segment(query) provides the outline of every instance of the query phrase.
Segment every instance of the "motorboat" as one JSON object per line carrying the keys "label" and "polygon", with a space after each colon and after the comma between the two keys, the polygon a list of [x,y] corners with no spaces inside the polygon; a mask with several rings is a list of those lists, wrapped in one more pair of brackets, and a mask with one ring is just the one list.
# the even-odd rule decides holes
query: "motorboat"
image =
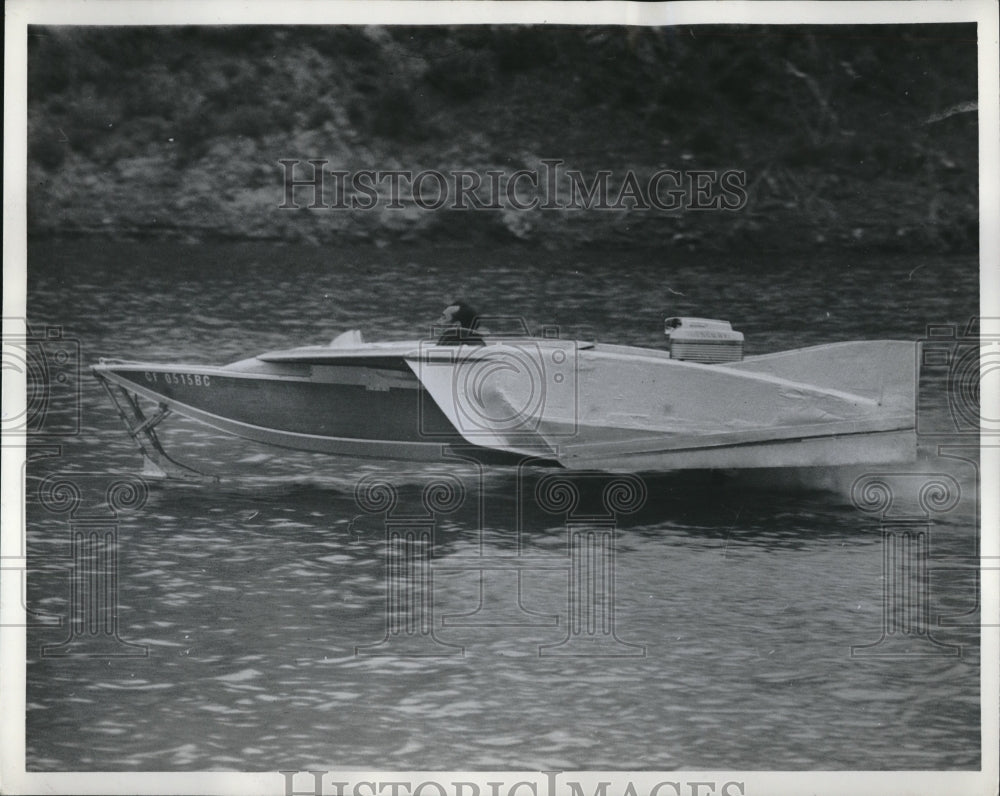
{"label": "motorboat", "polygon": [[667,317],[663,349],[561,339],[552,327],[530,336],[524,329],[490,334],[488,318],[474,341],[441,339],[365,342],[359,330],[346,331],[329,343],[268,352],[220,366],[103,359],[91,368],[110,396],[153,473],[187,477],[193,470],[168,456],[155,430],[173,412],[227,434],[274,446],[354,457],[430,461],[457,455],[499,465],[529,461],[566,468],[614,472],[799,467],[906,462],[915,459],[915,343],[889,340],[838,342],[755,356],[743,356],[743,335],[723,320]]}

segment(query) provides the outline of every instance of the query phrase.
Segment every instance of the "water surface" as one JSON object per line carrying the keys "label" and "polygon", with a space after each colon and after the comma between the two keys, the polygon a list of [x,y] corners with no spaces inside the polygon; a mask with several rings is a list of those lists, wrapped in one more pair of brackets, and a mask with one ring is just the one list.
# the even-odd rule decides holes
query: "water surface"
{"label": "water surface", "polygon": [[[967,571],[931,571],[932,653],[895,658],[851,656],[851,648],[879,640],[883,618],[883,541],[879,518],[856,510],[849,497],[854,470],[728,478],[703,474],[644,477],[645,501],[633,512],[614,515],[614,644],[596,652],[568,649],[571,574],[567,552],[576,527],[533,497],[546,473],[452,462],[435,465],[366,462],[269,449],[171,419],[163,433],[169,450],[225,478],[220,486],[148,484],[146,504],[110,519],[103,492],[113,479],[136,474],[142,466],[98,384],[84,372],[79,382],[79,431],[37,440],[60,446],[38,451],[28,468],[29,605],[43,621],[62,616],[63,627],[39,624],[28,630],[27,753],[29,770],[254,770],[321,769],[934,769],[979,767],[979,669],[976,582]],[[846,339],[919,339],[928,324],[964,324],[977,310],[978,270],[974,258],[835,255],[807,259],[746,254],[727,257],[661,251],[542,252],[514,246],[487,251],[436,248],[331,250],[266,245],[32,244],[29,254],[29,320],[35,327],[60,326],[86,366],[102,356],[221,364],[265,350],[325,342],[341,331],[359,327],[369,339],[421,337],[443,307],[457,296],[473,302],[484,314],[523,316],[531,328],[558,323],[565,337],[659,347],[666,314],[729,318],[746,335],[748,354]],[[41,655],[68,637],[71,534],[83,514],[99,512],[117,529],[119,656]],[[387,615],[387,529],[432,533],[427,555],[436,655],[413,657],[380,642],[397,616]],[[962,499],[929,526],[933,561],[976,553],[976,465],[922,445],[921,459],[911,470],[949,473],[962,488]],[[429,525],[388,522],[420,513],[422,489],[442,474],[461,483],[465,500]],[[38,490],[46,476],[66,476],[80,485],[86,503],[75,518],[39,504]],[[395,517],[364,510],[354,491],[362,478],[378,474],[394,483],[400,496]],[[52,428],[76,431],[74,406],[54,402],[49,419]],[[584,498],[596,505],[604,482],[580,478]],[[926,408],[948,423],[941,395]]]}

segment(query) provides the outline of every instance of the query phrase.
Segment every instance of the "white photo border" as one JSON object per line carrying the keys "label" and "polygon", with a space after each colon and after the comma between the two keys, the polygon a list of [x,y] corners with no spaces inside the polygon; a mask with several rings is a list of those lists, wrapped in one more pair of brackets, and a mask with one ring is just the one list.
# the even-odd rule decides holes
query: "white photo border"
{"label": "white photo border", "polygon": [[[998,18],[995,0],[918,0],[886,2],[728,2],[631,3],[627,2],[524,2],[389,0],[373,2],[186,0],[10,0],[5,4],[4,213],[4,340],[23,332],[11,318],[24,318],[26,297],[27,25],[449,24],[460,25],[518,23],[577,25],[852,24],[976,22],[979,35],[979,197],[980,317],[1000,318],[1000,114],[998,100]],[[988,794],[997,792],[1000,627],[989,619],[1000,616],[1000,538],[1000,491],[988,487],[1000,483],[1000,445],[983,440],[981,451],[982,558],[995,564],[982,572],[981,687],[981,771],[782,772],[744,771],[627,772],[613,771],[566,772],[589,793],[601,782],[611,782],[610,793],[620,793],[629,781],[640,794],[666,779],[687,786],[695,782],[736,783],[728,792],[745,796],[792,794]],[[25,771],[25,630],[18,578],[1,579],[0,629],[0,792],[11,793],[136,794],[282,794],[286,786],[280,773],[174,772],[136,773],[100,772],[31,773]],[[2,556],[17,556],[24,547],[23,445],[5,445],[2,463],[3,515]],[[534,782],[542,795],[551,781],[545,772],[404,772],[338,771],[337,780],[476,782],[487,792],[486,782]],[[3,407],[7,417],[25,408],[24,374],[3,371]],[[996,390],[982,393],[983,405],[993,407],[991,417],[1000,416]]]}

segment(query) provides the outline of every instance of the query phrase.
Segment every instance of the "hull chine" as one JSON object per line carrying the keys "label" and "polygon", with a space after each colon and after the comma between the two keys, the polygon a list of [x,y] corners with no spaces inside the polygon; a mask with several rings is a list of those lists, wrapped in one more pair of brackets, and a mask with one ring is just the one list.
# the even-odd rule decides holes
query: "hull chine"
{"label": "hull chine", "polygon": [[[884,341],[829,344],[717,365],[674,360],[664,351],[545,338],[529,343],[504,340],[477,346],[444,346],[414,342],[361,344],[352,348],[315,346],[267,353],[224,366],[169,364],[103,360],[92,369],[112,395],[131,435],[158,453],[154,427],[172,412],[228,434],[270,446],[342,456],[391,460],[439,462],[461,449],[466,457],[503,465],[542,459],[566,468],[626,472],[714,469],[794,468],[908,462],[916,460],[914,356],[911,343]],[[140,397],[158,406],[149,418],[138,405]]]}

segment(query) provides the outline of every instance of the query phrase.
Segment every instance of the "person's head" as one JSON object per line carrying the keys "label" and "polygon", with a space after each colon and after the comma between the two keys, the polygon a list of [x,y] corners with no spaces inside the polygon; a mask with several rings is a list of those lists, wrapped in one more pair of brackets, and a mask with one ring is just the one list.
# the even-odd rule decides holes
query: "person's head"
{"label": "person's head", "polygon": [[456,325],[461,328],[470,330],[475,328],[478,314],[471,306],[461,301],[453,301],[450,305],[445,308],[438,323],[442,325],[454,326]]}

